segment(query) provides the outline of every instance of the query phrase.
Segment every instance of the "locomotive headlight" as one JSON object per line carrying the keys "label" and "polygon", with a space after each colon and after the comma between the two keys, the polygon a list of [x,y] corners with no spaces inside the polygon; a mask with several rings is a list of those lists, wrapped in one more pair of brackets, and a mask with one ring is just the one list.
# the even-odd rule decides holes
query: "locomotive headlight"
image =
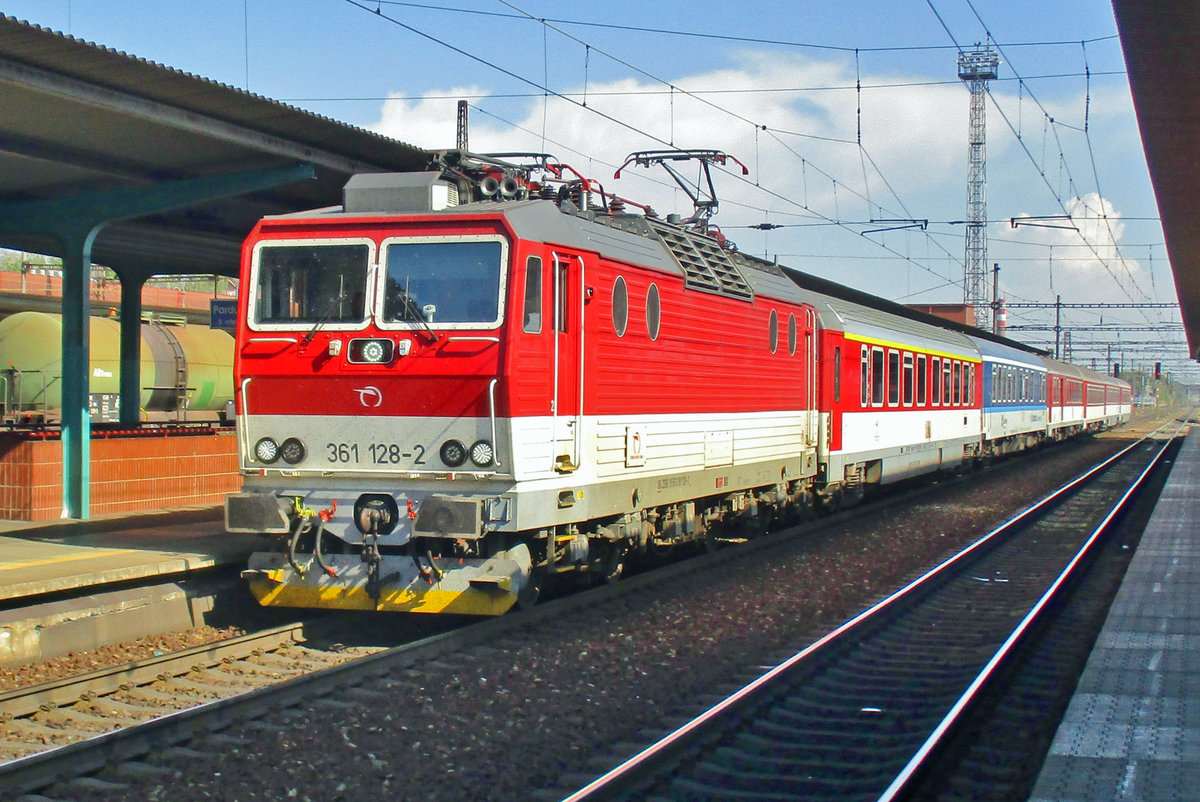
{"label": "locomotive headlight", "polygon": [[290,437],[283,442],[279,448],[279,452],[285,462],[292,465],[297,464],[304,460],[306,453],[306,449],[303,443],[298,438]]}
{"label": "locomotive headlight", "polygon": [[485,440],[479,440],[472,445],[470,449],[470,459],[477,467],[488,467],[493,463],[494,457],[494,450],[492,444]]}
{"label": "locomotive headlight", "polygon": [[452,439],[443,443],[440,449],[439,454],[442,461],[446,466],[454,468],[461,466],[467,459],[467,450],[461,442]]}
{"label": "locomotive headlight", "polygon": [[364,343],[361,354],[364,361],[372,363],[378,363],[382,361],[384,356],[384,346],[377,340],[372,340]]}
{"label": "locomotive headlight", "polygon": [[268,464],[274,463],[279,458],[279,447],[275,440],[269,437],[263,437],[255,443],[254,454],[257,460],[263,463]]}
{"label": "locomotive headlight", "polygon": [[395,349],[395,344],[391,339],[375,338],[355,338],[350,341],[347,356],[348,362],[362,364],[385,364],[392,361]]}

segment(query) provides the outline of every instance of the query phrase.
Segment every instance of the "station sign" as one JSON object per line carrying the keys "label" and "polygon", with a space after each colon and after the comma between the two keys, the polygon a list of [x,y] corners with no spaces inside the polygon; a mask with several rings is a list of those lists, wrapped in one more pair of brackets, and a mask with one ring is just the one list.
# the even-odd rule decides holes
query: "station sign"
{"label": "station sign", "polygon": [[236,326],[237,299],[231,299],[211,298],[210,303],[210,328],[226,330],[232,332]]}

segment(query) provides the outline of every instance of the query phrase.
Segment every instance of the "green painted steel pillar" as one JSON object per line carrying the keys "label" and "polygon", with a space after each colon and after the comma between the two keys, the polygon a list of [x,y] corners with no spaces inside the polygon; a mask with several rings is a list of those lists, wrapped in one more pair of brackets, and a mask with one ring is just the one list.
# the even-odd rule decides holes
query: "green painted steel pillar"
{"label": "green painted steel pillar", "polygon": [[90,503],[90,455],[91,425],[88,393],[90,354],[90,293],[91,249],[102,223],[91,227],[60,231],[58,236],[63,246],[62,405],[61,429],[63,453],[63,518],[88,518]]}
{"label": "green painted steel pillar", "polygon": [[142,306],[141,297],[142,289],[147,278],[146,274],[130,272],[120,274],[121,284],[120,330],[120,406],[119,419],[122,425],[137,425],[140,421],[141,377],[141,322]]}
{"label": "green painted steel pillar", "polygon": [[[109,222],[152,214],[313,178],[316,170],[311,164],[294,164],[277,168],[165,182],[146,186],[86,191],[69,197],[0,203],[0,234],[38,234],[52,236],[59,242],[64,263],[62,371],[63,517],[83,519],[90,517],[90,423],[89,400],[90,277],[92,245],[103,226]],[[140,339],[140,299],[139,291],[135,318],[122,306],[122,422],[130,406],[136,416],[140,401]]]}

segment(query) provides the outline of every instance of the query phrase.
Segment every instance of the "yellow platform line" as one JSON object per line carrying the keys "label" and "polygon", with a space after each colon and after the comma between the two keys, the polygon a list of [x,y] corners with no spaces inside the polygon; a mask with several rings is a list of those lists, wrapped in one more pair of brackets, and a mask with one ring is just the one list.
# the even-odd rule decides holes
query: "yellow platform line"
{"label": "yellow platform line", "polygon": [[[4,563],[0,563],[0,573],[10,570],[63,563],[87,559],[95,559],[103,557],[119,555],[128,555],[140,553],[146,553],[141,550],[125,549],[110,549],[102,551],[92,551],[66,556],[51,558]],[[163,553],[174,557],[177,553]]]}

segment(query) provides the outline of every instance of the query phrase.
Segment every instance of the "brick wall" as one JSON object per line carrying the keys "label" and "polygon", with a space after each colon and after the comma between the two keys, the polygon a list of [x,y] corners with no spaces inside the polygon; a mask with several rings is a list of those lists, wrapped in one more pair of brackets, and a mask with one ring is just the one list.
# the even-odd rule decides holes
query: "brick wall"
{"label": "brick wall", "polygon": [[[222,504],[226,494],[240,490],[241,481],[237,472],[236,439],[232,431],[183,436],[135,436],[96,438],[91,442],[90,511],[91,516],[197,505]],[[0,519],[36,521],[58,519],[62,511],[62,446],[59,440],[28,440],[19,435],[0,434]]]}

